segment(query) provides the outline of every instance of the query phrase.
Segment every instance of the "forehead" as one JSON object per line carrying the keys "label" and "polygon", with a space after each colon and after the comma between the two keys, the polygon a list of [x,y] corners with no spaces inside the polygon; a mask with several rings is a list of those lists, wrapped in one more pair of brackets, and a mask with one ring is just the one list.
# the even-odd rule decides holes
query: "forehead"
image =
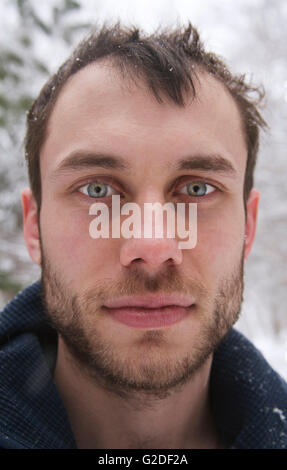
{"label": "forehead", "polygon": [[210,152],[227,155],[241,170],[245,168],[247,152],[240,113],[234,99],[221,83],[208,73],[202,71],[198,73],[199,81],[195,79],[196,97],[188,96],[184,108],[164,98],[160,104],[141,80],[133,81],[124,78],[118,70],[108,61],[100,61],[84,68],[69,79],[59,96],[49,120],[47,136],[41,152],[41,167],[54,169],[67,154],[81,150],[92,151],[118,152],[138,164],[147,156],[156,157],[157,165],[188,153],[199,153]]}

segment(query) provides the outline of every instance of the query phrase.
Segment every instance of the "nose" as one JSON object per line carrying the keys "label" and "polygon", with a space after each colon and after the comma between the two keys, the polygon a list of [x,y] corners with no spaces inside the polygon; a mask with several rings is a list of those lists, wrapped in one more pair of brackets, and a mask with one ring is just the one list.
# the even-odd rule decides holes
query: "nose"
{"label": "nose", "polygon": [[163,264],[169,264],[180,265],[182,262],[182,250],[178,248],[178,243],[176,239],[163,238],[161,239],[154,238],[150,239],[146,238],[132,238],[125,241],[121,247],[120,258],[120,264],[125,267],[130,267],[132,264],[139,263],[145,268],[149,270],[157,270],[162,267]]}
{"label": "nose", "polygon": [[[176,230],[173,230],[175,223],[175,213],[173,204],[166,206],[161,194],[151,192],[147,188],[146,191],[142,197],[137,200],[138,205],[140,208],[140,213],[141,223],[137,226],[136,235],[137,236],[125,239],[122,243],[120,251],[120,262],[123,267],[130,267],[136,264],[141,266],[154,274],[155,272],[160,270],[163,266],[178,265],[182,264],[182,251],[178,245],[178,241],[175,235]],[[162,229],[159,235],[155,234],[161,225]],[[162,214],[167,210],[166,217]]]}

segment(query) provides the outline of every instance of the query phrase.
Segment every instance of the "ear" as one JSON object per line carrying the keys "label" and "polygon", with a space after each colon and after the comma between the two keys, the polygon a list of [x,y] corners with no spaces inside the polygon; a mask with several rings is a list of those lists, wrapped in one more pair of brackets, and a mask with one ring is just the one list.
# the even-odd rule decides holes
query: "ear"
{"label": "ear", "polygon": [[257,190],[253,188],[250,193],[247,201],[246,208],[246,213],[245,236],[245,240],[244,259],[246,260],[248,257],[252,247],[255,235],[257,222],[258,204],[259,204],[260,194]]}
{"label": "ear", "polygon": [[24,237],[29,254],[31,258],[36,264],[41,265],[41,255],[40,240],[38,223],[37,216],[37,204],[30,188],[25,188],[21,194],[23,217],[23,225]]}

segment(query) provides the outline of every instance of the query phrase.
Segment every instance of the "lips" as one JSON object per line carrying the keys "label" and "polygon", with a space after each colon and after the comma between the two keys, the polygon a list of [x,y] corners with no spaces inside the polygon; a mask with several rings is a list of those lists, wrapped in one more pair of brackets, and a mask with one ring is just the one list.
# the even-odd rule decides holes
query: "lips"
{"label": "lips", "polygon": [[188,307],[193,304],[193,298],[179,295],[159,294],[161,295],[140,296],[130,297],[126,297],[106,302],[104,306],[108,308],[136,307],[149,308],[160,308],[175,305],[173,306]]}
{"label": "lips", "polygon": [[188,313],[190,308],[193,304],[193,299],[189,297],[178,295],[172,295],[163,294],[155,296],[153,295],[145,296],[127,297],[108,301],[103,307],[109,315],[119,322],[128,326],[136,328],[160,328],[170,326],[182,320]]}

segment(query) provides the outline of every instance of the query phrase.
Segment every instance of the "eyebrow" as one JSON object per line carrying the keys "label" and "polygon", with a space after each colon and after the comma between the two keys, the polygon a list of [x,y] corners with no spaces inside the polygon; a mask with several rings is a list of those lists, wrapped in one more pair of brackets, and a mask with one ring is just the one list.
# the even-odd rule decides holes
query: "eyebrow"
{"label": "eyebrow", "polygon": [[231,162],[225,158],[221,156],[216,154],[217,155],[198,155],[191,157],[185,158],[180,160],[176,163],[175,168],[177,171],[182,170],[192,170],[196,169],[215,172],[220,173],[224,173],[233,176],[235,176],[237,172]]}
{"label": "eyebrow", "polygon": [[95,153],[91,153],[84,151],[77,151],[72,153],[64,159],[58,166],[54,172],[55,174],[60,173],[67,171],[73,170],[77,170],[85,168],[100,167],[100,168],[120,170],[123,171],[127,171],[131,169],[131,166],[121,157],[109,155]]}
{"label": "eyebrow", "polygon": [[[96,167],[124,171],[130,171],[132,167],[123,157],[100,153],[92,153],[84,151],[77,151],[72,153],[62,160],[53,173],[54,175],[80,169]],[[226,174],[231,176],[235,176],[237,172],[232,164],[229,160],[218,154],[212,155],[198,155],[183,158],[176,162],[171,161],[167,163],[167,167],[173,171],[192,170],[196,170],[209,171]]]}

